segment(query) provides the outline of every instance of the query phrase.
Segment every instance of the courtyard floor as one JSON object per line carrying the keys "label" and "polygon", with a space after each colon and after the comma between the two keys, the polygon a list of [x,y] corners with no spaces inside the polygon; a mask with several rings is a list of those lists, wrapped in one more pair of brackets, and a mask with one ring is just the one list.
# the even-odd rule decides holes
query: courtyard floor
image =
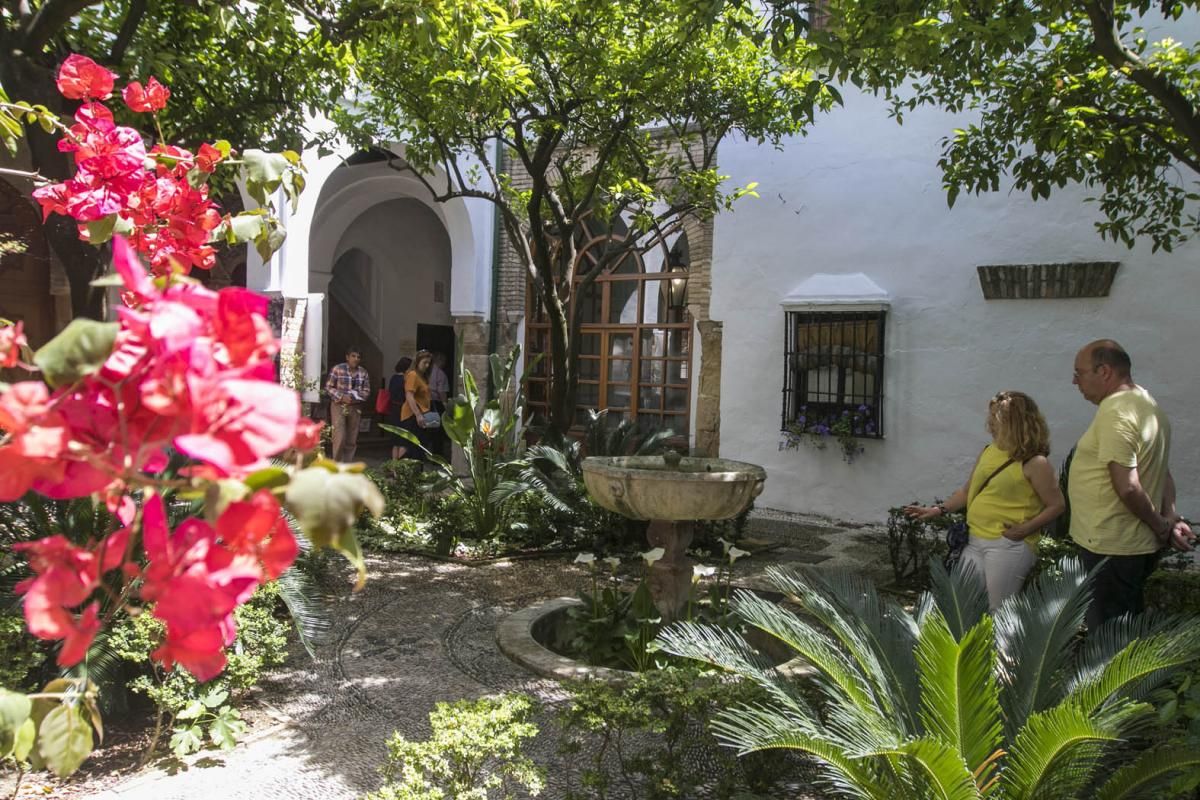
{"label": "courtyard floor", "polygon": [[[510,691],[527,692],[551,709],[566,696],[555,682],[534,676],[507,659],[494,643],[496,625],[505,615],[545,598],[576,594],[586,577],[569,559],[514,560],[473,567],[402,555],[371,559],[367,588],[338,602],[335,635],[320,647],[316,663],[295,644],[288,665],[266,677],[250,718],[253,726],[245,741],[230,752],[207,751],[180,763],[141,772],[116,784],[110,780],[77,786],[69,796],[129,800],[206,800],[213,797],[276,798],[282,800],[354,798],[379,786],[377,771],[386,754],[385,742],[394,730],[416,739],[429,735],[427,715],[434,703]],[[763,511],[753,518],[747,535],[769,543],[770,548],[736,564],[736,583],[758,585],[766,567],[775,564],[814,564],[872,569],[883,582],[889,573],[883,532]],[[543,799],[559,800],[572,765],[559,756],[550,713],[543,710],[540,733],[532,748],[534,759],[548,768],[549,780]],[[38,797],[36,775],[23,787]],[[794,798],[816,797],[798,788]]]}

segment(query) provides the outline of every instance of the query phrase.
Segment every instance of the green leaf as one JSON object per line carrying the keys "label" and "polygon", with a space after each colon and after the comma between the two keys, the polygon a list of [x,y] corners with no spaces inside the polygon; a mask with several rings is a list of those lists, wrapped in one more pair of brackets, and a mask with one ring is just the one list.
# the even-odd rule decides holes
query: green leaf
{"label": "green leaf", "polygon": [[90,286],[101,288],[120,287],[124,287],[124,281],[121,276],[115,273],[109,273],[89,282]]}
{"label": "green leaf", "polygon": [[120,327],[118,323],[104,323],[84,318],[73,319],[65,329],[35,353],[33,362],[42,370],[46,383],[55,388],[70,384],[99,370],[111,353]]}
{"label": "green leaf", "polygon": [[37,728],[33,718],[28,718],[21,726],[17,734],[14,747],[11,754],[19,762],[23,762],[27,760],[32,750],[36,740]]}
{"label": "green leaf", "polygon": [[203,698],[202,702],[205,707],[212,709],[219,707],[225,703],[229,696],[229,691],[222,689],[208,692]]}
{"label": "green leaf", "polygon": [[187,706],[176,715],[176,718],[180,720],[194,720],[205,714],[205,705],[200,700],[194,699],[189,702]]}
{"label": "green leaf", "polygon": [[92,728],[82,717],[75,708],[65,705],[59,705],[48,713],[41,724],[38,739],[39,751],[47,766],[59,777],[65,777],[75,772],[92,751],[93,743]]}
{"label": "green leaf", "polygon": [[12,753],[20,733],[22,727],[29,719],[32,708],[32,703],[25,695],[4,690],[0,690],[0,759]]}
{"label": "green leaf", "polygon": [[285,499],[287,507],[296,518],[302,530],[316,548],[330,547],[342,553],[358,570],[357,589],[365,584],[367,570],[352,526],[364,510],[377,517],[382,513],[385,503],[383,496],[373,482],[363,474],[345,471],[331,472],[326,467],[309,467],[296,474],[288,486]]}
{"label": "green leaf", "polygon": [[177,757],[182,757],[201,749],[203,745],[202,730],[197,726],[175,728],[169,743],[172,751]]}
{"label": "green leaf", "polygon": [[89,244],[96,245],[103,244],[111,239],[116,221],[118,215],[114,213],[100,219],[86,223]]}
{"label": "green leaf", "polygon": [[273,489],[287,485],[290,479],[290,473],[287,469],[276,466],[271,466],[256,471],[247,476],[243,482],[251,493],[264,488]]}

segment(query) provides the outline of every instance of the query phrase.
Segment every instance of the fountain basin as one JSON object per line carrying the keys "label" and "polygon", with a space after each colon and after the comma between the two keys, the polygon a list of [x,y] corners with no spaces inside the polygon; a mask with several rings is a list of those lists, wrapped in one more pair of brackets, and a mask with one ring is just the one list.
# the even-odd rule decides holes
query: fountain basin
{"label": "fountain basin", "polygon": [[766,474],[762,467],[744,462],[722,459],[684,457],[667,459],[661,456],[631,456],[627,457],[590,457],[585,459],[582,466],[584,481],[590,496],[601,507],[633,519],[677,521],[729,519],[744,511],[763,490]]}
{"label": "fountain basin", "polygon": [[[570,608],[583,605],[578,598],[561,597],[545,601],[509,615],[497,628],[496,641],[500,650],[514,662],[538,675],[556,680],[589,679],[615,683],[627,681],[636,674],[625,670],[591,665],[554,652],[542,643],[548,640],[554,627],[562,622]],[[779,662],[776,670],[785,677],[801,677],[815,674],[811,666],[800,657],[789,658],[785,647],[757,629],[751,628],[747,633],[747,638],[753,646]]]}

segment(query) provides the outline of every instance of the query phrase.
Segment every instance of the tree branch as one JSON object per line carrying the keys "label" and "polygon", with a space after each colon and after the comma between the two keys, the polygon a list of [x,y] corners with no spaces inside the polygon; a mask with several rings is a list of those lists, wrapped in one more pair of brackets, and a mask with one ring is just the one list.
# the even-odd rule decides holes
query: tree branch
{"label": "tree branch", "polygon": [[1193,158],[1186,162],[1195,171],[1195,166],[1192,161],[1196,155],[1200,155],[1200,117],[1194,104],[1180,88],[1162,73],[1149,67],[1140,57],[1121,42],[1112,0],[1086,0],[1085,7],[1092,26],[1094,49],[1111,65],[1127,75],[1129,79],[1141,87],[1162,106],[1173,122],[1172,126],[1187,142]]}
{"label": "tree branch", "polygon": [[34,57],[41,52],[47,43],[64,28],[71,18],[88,6],[99,4],[100,0],[46,0],[28,21],[18,35],[21,49],[30,57]]}
{"label": "tree branch", "polygon": [[110,52],[109,61],[113,64],[120,64],[145,14],[147,7],[147,0],[131,0],[129,8],[118,32]]}

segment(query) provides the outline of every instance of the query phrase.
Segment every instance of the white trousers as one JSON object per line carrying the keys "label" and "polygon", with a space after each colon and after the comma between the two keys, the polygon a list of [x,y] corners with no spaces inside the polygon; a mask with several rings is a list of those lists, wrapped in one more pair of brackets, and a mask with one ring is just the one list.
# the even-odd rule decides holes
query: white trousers
{"label": "white trousers", "polygon": [[971,535],[962,555],[962,561],[971,563],[977,573],[985,579],[991,612],[995,611],[1008,597],[1020,591],[1028,574],[1036,561],[1034,550],[1024,542],[1011,540],[1003,537],[996,539],[981,538]]}

